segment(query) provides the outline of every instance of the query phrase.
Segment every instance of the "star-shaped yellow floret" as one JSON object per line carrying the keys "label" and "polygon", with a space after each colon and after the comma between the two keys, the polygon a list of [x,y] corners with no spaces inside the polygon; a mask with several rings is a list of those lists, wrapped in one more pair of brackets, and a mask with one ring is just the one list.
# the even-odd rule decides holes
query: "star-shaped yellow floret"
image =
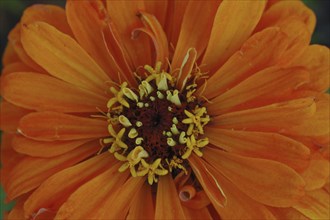
{"label": "star-shaped yellow floret", "polygon": [[[209,116],[206,113],[206,108],[204,107],[200,108],[196,108],[194,111],[194,113],[192,113],[186,110],[184,110],[184,112],[188,118],[184,119],[182,122],[182,123],[186,124],[190,124],[189,125],[187,132],[187,135],[191,135],[192,134],[194,129],[196,128],[199,133],[200,134],[204,134],[203,126],[209,122],[210,120]],[[206,114],[204,117],[202,116],[205,114]]]}
{"label": "star-shaped yellow floret", "polygon": [[137,171],[137,176],[146,176],[144,175],[148,174],[148,182],[151,186],[153,183],[154,182],[158,182],[158,180],[156,176],[154,175],[162,176],[167,174],[168,172],[161,164],[161,158],[157,158],[152,164],[148,164],[144,159],[141,159],[141,162],[142,166],[138,172]]}
{"label": "star-shaped yellow floret", "polygon": [[187,142],[186,144],[187,148],[186,152],[182,155],[182,159],[186,159],[191,155],[192,151],[198,156],[200,157],[204,154],[199,150],[202,148],[206,146],[209,142],[208,138],[200,139],[196,141],[196,140],[193,134],[192,136],[191,136],[187,138]]}
{"label": "star-shaped yellow floret", "polygon": [[110,109],[111,109],[114,104],[118,102],[122,105],[128,108],[129,108],[129,104],[124,97],[124,90],[126,94],[127,92],[127,84],[128,86],[127,82],[125,82],[120,86],[120,90],[119,91],[113,87],[110,88],[110,90],[114,95],[114,97],[109,100],[107,104],[107,108]]}
{"label": "star-shaped yellow floret", "polygon": [[131,173],[133,177],[136,177],[137,175],[135,168],[136,165],[139,164],[142,158],[146,158],[149,156],[147,152],[145,151],[143,147],[139,146],[136,146],[126,157],[116,152],[115,153],[114,155],[118,160],[123,161],[127,161],[119,168],[119,172],[123,172],[129,168]]}
{"label": "star-shaped yellow floret", "polygon": [[126,149],[128,148],[127,144],[126,144],[121,140],[126,130],[127,129],[123,128],[117,133],[116,132],[111,124],[108,125],[108,130],[112,137],[111,138],[107,138],[102,141],[106,144],[112,143],[112,144],[109,150],[112,154],[113,153],[119,149],[122,148],[122,149]]}

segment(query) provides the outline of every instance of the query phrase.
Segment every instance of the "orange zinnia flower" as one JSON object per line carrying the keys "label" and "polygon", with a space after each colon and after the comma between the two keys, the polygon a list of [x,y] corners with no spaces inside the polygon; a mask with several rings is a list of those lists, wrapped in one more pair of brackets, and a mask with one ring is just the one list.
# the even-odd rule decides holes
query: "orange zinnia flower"
{"label": "orange zinnia flower", "polygon": [[249,219],[329,219],[329,95],[325,93],[329,86],[329,49],[319,45],[309,45],[315,22],[315,15],[300,1],[107,1],[71,1],[67,2],[65,9],[49,5],[36,5],[26,9],[20,22],[9,34],[9,43],[3,59],[4,66],[1,79],[1,128],[4,132],[2,139],[2,182],[9,200],[17,200],[14,209],[6,215],[7,219]]}

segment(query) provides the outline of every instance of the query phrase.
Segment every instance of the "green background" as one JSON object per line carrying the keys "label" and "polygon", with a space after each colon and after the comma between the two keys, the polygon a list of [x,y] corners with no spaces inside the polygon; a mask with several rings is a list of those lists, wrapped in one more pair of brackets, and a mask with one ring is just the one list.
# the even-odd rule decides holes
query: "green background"
{"label": "green background", "polygon": [[[5,46],[7,42],[7,37],[8,33],[14,26],[19,20],[22,13],[24,9],[30,5],[38,3],[45,4],[54,4],[64,6],[66,2],[63,0],[0,0],[0,50],[1,58],[3,53]],[[304,0],[305,3],[316,13],[317,17],[317,26],[315,32],[313,36],[312,43],[316,43],[328,46],[330,46],[330,27],[328,22],[330,18],[328,11],[330,7],[330,0]],[[5,204],[4,202],[5,194],[1,186],[0,195],[0,219],[4,219],[2,217],[4,212],[9,210],[13,207],[14,203]]]}

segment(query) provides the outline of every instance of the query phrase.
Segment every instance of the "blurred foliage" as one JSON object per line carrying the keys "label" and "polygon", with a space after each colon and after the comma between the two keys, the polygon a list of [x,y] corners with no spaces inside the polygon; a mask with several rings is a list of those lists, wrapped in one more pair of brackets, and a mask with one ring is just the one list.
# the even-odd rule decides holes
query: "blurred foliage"
{"label": "blurred foliage", "polygon": [[[58,5],[64,7],[65,3],[65,0],[0,0],[0,41],[0,48],[1,58],[5,47],[7,43],[7,36],[9,32],[15,25],[19,20],[22,13],[25,8],[31,5],[36,4],[53,4]],[[313,36],[312,43],[316,43],[328,46],[330,46],[330,24],[329,26],[330,15],[328,11],[330,7],[330,0],[303,0],[304,3],[314,11],[317,16],[317,26]],[[4,202],[5,194],[1,186],[0,193],[0,218],[2,220],[3,212],[9,210],[13,207],[14,203],[5,204]]]}

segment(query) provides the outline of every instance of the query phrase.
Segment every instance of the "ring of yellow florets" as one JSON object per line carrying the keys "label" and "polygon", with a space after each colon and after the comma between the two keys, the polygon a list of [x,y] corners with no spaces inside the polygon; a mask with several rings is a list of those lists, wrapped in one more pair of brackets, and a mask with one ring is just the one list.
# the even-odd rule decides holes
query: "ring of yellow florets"
{"label": "ring of yellow florets", "polygon": [[168,73],[161,70],[161,64],[157,63],[156,67],[144,66],[148,75],[145,79],[141,81],[136,92],[129,88],[126,82],[122,83],[118,88],[111,87],[110,90],[115,96],[108,101],[107,106],[109,111],[107,115],[109,123],[108,128],[111,137],[103,139],[103,144],[110,144],[109,152],[114,154],[117,159],[124,162],[118,171],[123,172],[128,169],[133,177],[148,175],[148,181],[150,185],[158,181],[157,177],[171,173],[187,172],[188,163],[186,159],[194,152],[198,156],[202,157],[202,148],[209,143],[208,138],[200,138],[204,133],[203,128],[210,120],[205,107],[200,106],[196,97],[193,95],[197,86],[193,80],[181,91],[175,90],[175,79]]}

